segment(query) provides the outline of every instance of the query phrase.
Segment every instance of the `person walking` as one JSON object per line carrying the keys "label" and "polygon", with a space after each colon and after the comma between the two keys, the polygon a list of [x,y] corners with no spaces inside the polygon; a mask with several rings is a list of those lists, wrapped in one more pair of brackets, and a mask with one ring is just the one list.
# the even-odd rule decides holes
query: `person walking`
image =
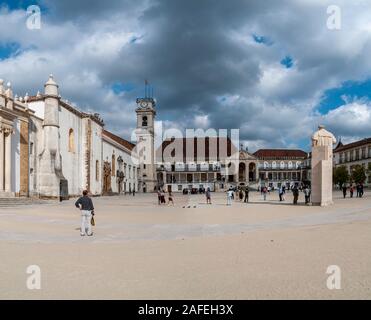
{"label": "person walking", "polygon": [[354,192],[354,187],[352,183],[350,186],[350,190],[349,188],[350,192],[350,198],[353,198]]}
{"label": "person walking", "polygon": [[299,190],[297,185],[295,185],[292,191],[293,193],[293,198],[294,196],[293,203],[295,205],[299,204],[298,203],[299,194]]}
{"label": "person walking", "polygon": [[265,185],[262,189],[262,192],[264,201],[266,201],[267,194],[268,190],[266,186]]}
{"label": "person walking", "polygon": [[163,189],[161,191],[161,203],[166,204],[165,195],[165,193]]}
{"label": "person walking", "polygon": [[231,204],[231,202],[233,198],[233,190],[231,187],[227,192],[227,206],[230,206]]}
{"label": "person walking", "polygon": [[278,190],[279,196],[279,201],[282,202],[283,200],[283,188],[281,185]]}
{"label": "person walking", "polygon": [[243,199],[243,192],[242,188],[241,188],[238,194],[240,201],[244,200]]}
{"label": "person walking", "polygon": [[307,185],[304,187],[305,203],[306,204],[308,204],[310,201],[310,194],[309,187]]}
{"label": "person walking", "polygon": [[174,205],[173,196],[171,191],[169,189],[168,200],[168,205],[170,205],[170,201],[174,207]]}
{"label": "person walking", "polygon": [[244,196],[244,202],[247,203],[249,202],[249,188],[250,187],[246,186]]}
{"label": "person walking", "polygon": [[[342,189],[343,193],[343,197],[345,200],[347,193],[347,188],[346,184],[343,184]],[[358,196],[358,190],[357,192],[357,198]]]}
{"label": "person walking", "polygon": [[205,193],[207,204],[211,204],[211,194],[210,187],[208,187]]}
{"label": "person walking", "polygon": [[362,198],[364,194],[364,188],[363,183],[360,183],[360,198]]}
{"label": "person walking", "polygon": [[94,208],[93,203],[91,199],[88,195],[88,191],[84,189],[83,194],[83,196],[78,199],[75,204],[76,208],[80,209],[81,215],[81,222],[80,235],[82,236],[89,235],[87,236],[91,236],[93,235],[91,223],[91,220],[95,213],[94,212]]}
{"label": "person walking", "polygon": [[161,191],[159,187],[157,191],[158,199],[158,205],[161,205]]}

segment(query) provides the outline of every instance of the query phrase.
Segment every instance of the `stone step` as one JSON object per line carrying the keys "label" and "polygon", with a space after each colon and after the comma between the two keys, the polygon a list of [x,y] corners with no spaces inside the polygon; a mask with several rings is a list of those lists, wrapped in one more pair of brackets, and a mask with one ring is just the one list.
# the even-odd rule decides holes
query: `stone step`
{"label": "stone step", "polygon": [[9,197],[5,198],[3,197],[1,198],[0,199],[0,207],[8,207],[21,206],[39,204],[46,204],[51,202],[47,200],[34,199],[30,198],[19,197],[21,198],[15,197]]}

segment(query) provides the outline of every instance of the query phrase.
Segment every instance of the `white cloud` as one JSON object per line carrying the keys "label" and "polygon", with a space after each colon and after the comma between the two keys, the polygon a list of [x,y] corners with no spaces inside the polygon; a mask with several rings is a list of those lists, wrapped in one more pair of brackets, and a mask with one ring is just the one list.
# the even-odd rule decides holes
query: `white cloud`
{"label": "white cloud", "polygon": [[327,127],[336,132],[340,132],[345,138],[352,139],[352,137],[363,137],[371,135],[371,105],[370,101],[365,101],[361,100],[359,101],[355,101],[341,106],[336,109],[330,111],[322,118]]}

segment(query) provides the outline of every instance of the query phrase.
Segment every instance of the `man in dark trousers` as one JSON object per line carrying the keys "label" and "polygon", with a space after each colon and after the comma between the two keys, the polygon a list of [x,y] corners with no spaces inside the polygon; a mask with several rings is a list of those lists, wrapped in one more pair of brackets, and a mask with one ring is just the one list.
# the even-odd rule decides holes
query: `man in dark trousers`
{"label": "man in dark trousers", "polygon": [[293,193],[294,201],[293,199],[293,204],[296,205],[298,204],[299,193],[299,189],[297,185],[295,185],[292,191]]}
{"label": "man in dark trousers", "polygon": [[83,196],[78,199],[75,204],[75,205],[81,212],[81,224],[80,235],[85,237],[86,233],[88,236],[92,236],[94,234],[92,233],[91,220],[92,216],[94,216],[94,208],[93,203],[91,199],[88,195],[88,191],[84,189],[83,194]]}
{"label": "man in dark trousers", "polygon": [[247,203],[249,202],[249,188],[250,187],[246,186],[244,194],[244,202]]}
{"label": "man in dark trousers", "polygon": [[343,184],[342,188],[343,194],[343,198],[345,199],[347,195],[347,188],[346,184]]}

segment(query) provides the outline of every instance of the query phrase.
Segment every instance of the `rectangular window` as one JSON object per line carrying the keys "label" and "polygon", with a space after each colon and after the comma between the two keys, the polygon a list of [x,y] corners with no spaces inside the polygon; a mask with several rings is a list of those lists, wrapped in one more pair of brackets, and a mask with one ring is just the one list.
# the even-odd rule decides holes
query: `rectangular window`
{"label": "rectangular window", "polygon": [[362,159],[365,159],[366,157],[366,148],[363,148],[362,151]]}

